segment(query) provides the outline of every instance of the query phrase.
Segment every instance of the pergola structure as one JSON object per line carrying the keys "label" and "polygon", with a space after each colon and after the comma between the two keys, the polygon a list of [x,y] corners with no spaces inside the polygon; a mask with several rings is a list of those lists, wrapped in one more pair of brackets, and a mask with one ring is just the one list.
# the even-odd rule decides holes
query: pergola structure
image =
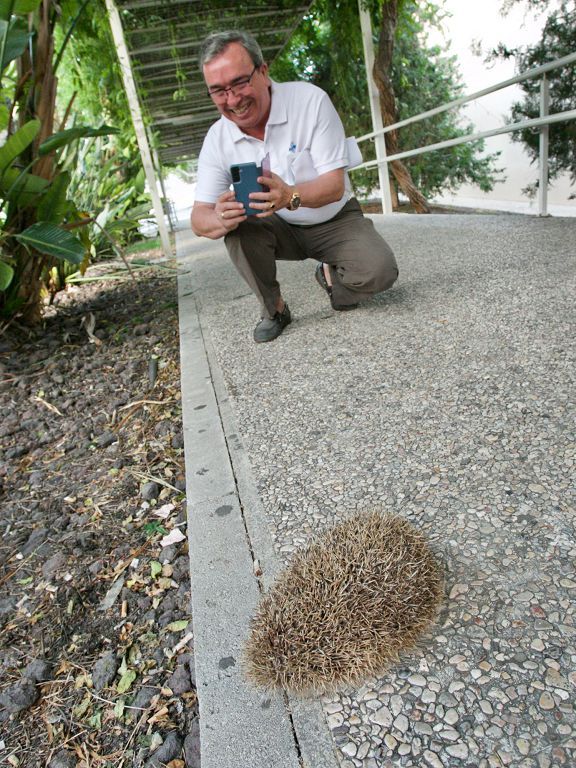
{"label": "pergola structure", "polygon": [[[196,159],[208,128],[219,116],[207,93],[198,62],[199,47],[204,38],[213,31],[238,28],[251,32],[259,42],[266,60],[271,63],[285,46],[294,30],[312,4],[314,0],[105,0],[122,70],[125,86],[165,253],[170,251],[162,204],[155,179],[161,176],[161,166]],[[372,44],[368,16],[358,0],[363,20],[364,42],[368,61]]]}
{"label": "pergola structure", "polygon": [[141,105],[148,118],[148,130],[154,137],[161,164],[169,164],[196,157],[207,129],[219,115],[207,95],[198,63],[199,46],[207,34],[218,30],[239,28],[251,32],[259,42],[267,61],[271,62],[284,47],[293,31],[311,5],[312,0],[206,0],[116,0]]}

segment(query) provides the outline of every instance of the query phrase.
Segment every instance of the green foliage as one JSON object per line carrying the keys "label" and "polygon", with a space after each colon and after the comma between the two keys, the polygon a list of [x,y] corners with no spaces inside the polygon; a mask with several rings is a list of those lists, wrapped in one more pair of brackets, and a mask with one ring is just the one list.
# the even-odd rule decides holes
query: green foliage
{"label": "green foliage", "polygon": [[59,131],[40,144],[38,151],[39,156],[43,156],[63,147],[80,138],[110,135],[118,132],[118,130],[109,126],[102,126],[98,128],[93,128],[85,126],[80,126],[60,131]]}
{"label": "green foliage", "polygon": [[11,283],[14,275],[14,271],[12,267],[8,264],[0,260],[0,290],[6,290]]}
{"label": "green foliage", "polygon": [[[463,89],[458,71],[456,56],[447,56],[439,46],[427,47],[409,34],[400,34],[396,43],[396,62],[393,74],[394,87],[397,98],[398,119],[401,120],[454,100],[463,95]],[[407,159],[406,164],[416,185],[423,193],[425,197],[437,195],[444,191],[455,191],[462,183],[474,183],[484,191],[489,191],[494,187],[498,171],[495,164],[499,153],[483,156],[484,141],[479,140]],[[474,130],[472,125],[462,117],[460,110],[449,110],[420,122],[410,124],[400,129],[401,146],[406,149],[414,148],[451,139],[456,136],[473,134]]]}
{"label": "green foliage", "polygon": [[8,138],[4,145],[0,149],[0,174],[4,174],[14,161],[34,140],[38,134],[41,126],[40,120],[31,120]]}
{"label": "green foliage", "polygon": [[[64,0],[59,4],[49,2],[47,17],[42,11],[41,0],[0,0],[0,59],[2,63],[0,97],[0,126],[7,134],[0,151],[0,315],[21,313],[23,321],[34,322],[40,318],[41,297],[46,288],[53,292],[63,287],[68,274],[79,271],[83,274],[91,257],[116,246],[117,240],[136,230],[138,212],[146,200],[139,158],[103,0]],[[54,72],[58,66],[58,99]],[[42,61],[42,72],[35,70]]]}
{"label": "green foliage", "polygon": [[[507,49],[502,45],[492,54],[506,58],[515,55],[517,71],[521,72],[565,56],[576,51],[576,3],[572,0],[563,0],[558,8],[552,11],[547,17],[540,40],[535,45],[524,48]],[[571,184],[576,183],[576,121],[572,120],[554,124],[549,127],[549,177],[551,181],[563,172],[569,172]],[[562,68],[550,71],[547,75],[550,89],[550,113],[576,109],[576,63]],[[540,117],[540,79],[523,82],[520,86],[524,94],[523,100],[513,104],[510,118],[514,121]],[[534,163],[539,159],[539,129],[526,129],[512,134],[513,140],[523,142]],[[542,0],[531,0],[531,4],[542,11],[548,4]],[[532,197],[537,190],[537,182],[522,190]]]}
{"label": "green foliage", "polygon": [[83,261],[84,249],[79,240],[68,232],[51,223],[39,222],[32,225],[19,234],[14,235],[15,239],[24,245],[30,250],[35,250],[39,252],[77,265]]}
{"label": "green foliage", "polygon": [[23,19],[14,18],[9,21],[4,20],[0,20],[0,69],[4,70],[10,62],[22,55],[28,44],[30,33],[27,25]]}
{"label": "green foliage", "polygon": [[[145,191],[145,178],[128,105],[121,78],[120,68],[103,0],[91,0],[85,12],[76,24],[75,33],[62,57],[62,72],[66,73],[60,85],[58,99],[61,109],[71,102],[87,122],[97,122],[103,118],[116,128],[115,134],[105,140],[95,139],[75,147],[66,159],[66,166],[71,172],[70,191],[80,209],[93,213],[96,221],[90,228],[93,258],[109,253],[111,248],[110,233],[120,246],[128,243],[138,236],[138,218],[150,211],[150,197]],[[79,0],[66,0],[65,5],[79,5]],[[63,30],[56,34],[57,44],[62,40]]]}
{"label": "green foliage", "polygon": [[[67,186],[67,179],[60,183],[55,150],[68,144],[80,136],[60,135],[51,143],[48,118],[53,112],[54,77],[49,58],[51,29],[57,19],[52,10],[24,19],[15,14],[28,14],[40,6],[39,2],[23,0],[19,2],[3,2],[0,8],[0,59],[2,70],[2,98],[8,108],[3,117],[7,136],[0,150],[0,186],[2,233],[0,238],[1,254],[0,312],[7,316],[23,310],[25,319],[35,322],[39,317],[39,307],[42,288],[53,268],[54,261],[82,264],[86,248],[81,240],[67,230],[67,226],[78,220],[79,215],[72,202],[54,207],[54,202],[61,202]],[[15,59],[18,59],[18,83],[15,79]],[[43,62],[41,72],[35,70],[39,62]],[[43,222],[42,214],[51,219]]]}
{"label": "green foliage", "polygon": [[[280,80],[295,79],[309,80],[328,92],[342,118],[347,134],[358,136],[372,131],[363,50],[357,5],[343,0],[318,0],[298,28],[288,47],[272,66],[272,76]],[[391,75],[397,102],[398,121],[457,98],[463,93],[455,58],[448,56],[439,46],[429,46],[426,40],[426,29],[440,25],[444,16],[441,5],[425,0],[403,0],[399,4],[399,17],[395,43],[394,63]],[[479,141],[409,159],[405,161],[420,191],[426,196],[453,189],[463,182],[477,183],[484,191],[492,189],[495,182],[497,154],[482,156],[483,142]],[[431,118],[425,122],[404,127],[399,132],[400,148],[406,150],[473,132],[472,126],[464,120],[457,109]],[[377,183],[377,171],[354,171],[352,179],[358,194],[368,194]],[[370,0],[366,4],[371,13],[373,29],[378,30],[380,23],[380,1]],[[360,146],[365,160],[375,159],[373,142]]]}

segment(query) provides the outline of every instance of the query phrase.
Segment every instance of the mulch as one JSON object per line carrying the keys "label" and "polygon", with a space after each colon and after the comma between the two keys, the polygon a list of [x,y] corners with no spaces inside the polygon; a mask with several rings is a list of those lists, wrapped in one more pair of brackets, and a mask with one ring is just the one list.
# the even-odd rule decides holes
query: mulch
{"label": "mulch", "polygon": [[[58,294],[53,305],[47,308],[42,327],[32,331],[13,323],[0,330],[0,765],[60,768],[199,767],[198,706],[195,687],[186,514],[175,270],[165,265],[138,270],[135,281],[115,266],[116,279],[109,279],[111,264],[92,271],[101,278]],[[151,260],[161,255],[152,251],[144,255]]]}

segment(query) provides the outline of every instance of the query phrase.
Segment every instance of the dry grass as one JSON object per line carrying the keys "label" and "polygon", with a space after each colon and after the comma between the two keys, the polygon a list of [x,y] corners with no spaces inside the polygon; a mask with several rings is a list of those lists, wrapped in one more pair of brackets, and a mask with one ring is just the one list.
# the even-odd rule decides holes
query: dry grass
{"label": "dry grass", "polygon": [[368,677],[380,675],[399,658],[400,653],[414,646],[419,636],[434,621],[443,591],[442,574],[421,534],[409,523],[399,517],[371,514],[357,514],[328,530],[295,557],[262,601],[252,622],[251,634],[246,647],[245,669],[250,681],[268,688],[283,688],[296,693],[325,692],[360,683]]}

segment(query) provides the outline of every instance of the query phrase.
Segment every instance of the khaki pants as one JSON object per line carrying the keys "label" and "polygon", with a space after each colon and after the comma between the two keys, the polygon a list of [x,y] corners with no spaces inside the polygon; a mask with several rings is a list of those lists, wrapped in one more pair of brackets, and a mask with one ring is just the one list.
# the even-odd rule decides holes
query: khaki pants
{"label": "khaki pants", "polygon": [[357,199],[352,198],[332,220],[311,226],[297,226],[288,223],[276,214],[261,220],[251,216],[236,229],[225,236],[225,243],[231,259],[241,275],[261,303],[263,315],[272,318],[276,311],[276,302],[280,295],[280,287],[276,278],[276,260],[302,260],[310,258],[330,264],[333,287],[333,301],[339,305],[355,304],[391,287],[398,277],[398,268],[392,251],[383,238],[377,233],[371,220],[364,217]]}

